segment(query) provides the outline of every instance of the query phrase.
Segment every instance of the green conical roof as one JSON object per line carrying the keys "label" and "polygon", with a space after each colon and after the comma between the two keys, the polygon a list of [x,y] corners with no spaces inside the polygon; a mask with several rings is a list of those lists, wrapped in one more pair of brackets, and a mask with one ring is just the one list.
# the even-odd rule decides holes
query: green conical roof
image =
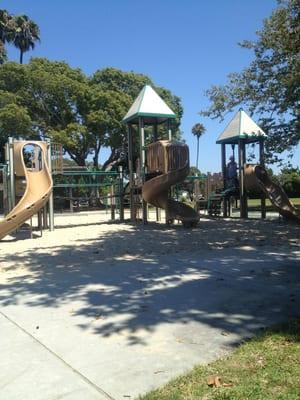
{"label": "green conical roof", "polygon": [[229,144],[233,144],[237,143],[239,139],[245,139],[249,143],[254,142],[260,139],[266,138],[267,136],[265,132],[246,114],[246,112],[240,109],[229,123],[225,129],[220,135],[216,143],[218,144],[225,143]]}
{"label": "green conical roof", "polygon": [[139,117],[144,117],[145,121],[149,123],[156,121],[157,122],[161,122],[166,120],[170,118],[176,118],[176,115],[154,90],[150,85],[145,85],[135,100],[127,113],[123,119],[123,122],[137,122]]}

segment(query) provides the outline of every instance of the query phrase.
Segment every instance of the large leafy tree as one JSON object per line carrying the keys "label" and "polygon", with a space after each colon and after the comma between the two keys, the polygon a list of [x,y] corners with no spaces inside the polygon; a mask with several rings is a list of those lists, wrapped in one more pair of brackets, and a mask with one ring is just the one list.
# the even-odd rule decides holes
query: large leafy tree
{"label": "large leafy tree", "polygon": [[0,89],[15,94],[20,100],[21,105],[26,109],[31,119],[31,138],[42,138],[49,136],[63,145],[65,150],[74,161],[80,165],[84,165],[86,157],[92,152],[92,133],[88,131],[85,121],[88,108],[88,93],[89,89],[87,77],[79,70],[70,68],[66,63],[60,62],[54,62],[44,59],[33,59],[28,65],[19,65],[16,63],[6,63],[0,66]]}
{"label": "large leafy tree", "polygon": [[179,127],[183,112],[183,108],[179,97],[171,93],[171,91],[163,87],[157,86],[153,83],[151,79],[145,75],[132,72],[128,72],[113,68],[105,68],[95,72],[91,79],[93,83],[97,84],[102,90],[110,90],[122,93],[127,95],[132,103],[143,87],[147,84],[151,85],[175,113],[177,116],[174,127],[179,138],[180,135]]}
{"label": "large leafy tree", "polygon": [[122,121],[122,119],[126,113],[130,104],[131,98],[127,94],[112,90],[101,90],[96,86],[92,86],[92,94],[90,111],[87,118],[87,125],[94,135],[94,167],[98,166],[99,153],[102,146],[111,148],[111,154],[108,160],[103,164],[102,168],[105,169],[107,164],[109,164],[114,157],[119,148],[124,147],[124,143],[126,136],[126,128]]}
{"label": "large leafy tree", "polygon": [[269,160],[280,161],[280,153],[288,151],[290,158],[300,139],[300,10],[300,0],[278,0],[278,8],[264,21],[262,29],[257,32],[257,41],[242,41],[241,46],[254,52],[254,58],[248,67],[238,73],[233,73],[229,75],[227,84],[220,86],[214,86],[206,92],[211,102],[210,108],[201,112],[202,115],[222,120],[225,114],[242,104],[252,114],[256,114],[260,119],[259,123],[268,134],[267,147]]}
{"label": "large leafy tree", "polygon": [[93,149],[93,133],[87,128],[87,115],[89,111],[89,104],[90,98],[88,80],[81,70],[77,69],[73,69],[63,62],[53,62],[46,59],[33,59],[27,66],[28,82],[26,89],[28,96],[24,101],[32,116],[34,122],[33,129],[39,133],[40,137],[50,136],[53,140],[62,144],[64,149],[77,164],[83,166],[88,155],[92,153]]}
{"label": "large leafy tree", "polygon": [[[111,93],[114,92],[120,103],[117,108],[119,117],[115,118],[114,129],[110,131],[109,136],[110,140],[106,141],[106,145],[111,148],[111,154],[104,166],[112,162],[114,158],[118,153],[118,149],[124,146],[127,140],[126,127],[121,121],[134,100],[138,95],[142,88],[147,84],[151,85],[175,113],[176,113],[177,117],[173,123],[174,137],[179,139],[181,135],[181,132],[179,128],[181,119],[183,114],[183,109],[180,98],[172,94],[171,91],[163,87],[156,86],[148,76],[132,72],[127,72],[114,68],[104,68],[104,69],[96,71],[91,78],[91,82],[97,90]],[[161,137],[163,134],[167,135],[166,129],[159,127],[159,133]],[[138,139],[136,136],[135,140],[137,152],[138,150]],[[149,133],[148,138],[151,138],[151,133]],[[122,97],[123,101],[119,101]]]}
{"label": "large leafy tree", "polygon": [[17,16],[13,17],[13,42],[15,46],[19,49],[20,53],[20,63],[23,64],[23,57],[24,53],[35,47],[35,43],[40,40],[40,33],[38,25],[27,16],[22,14],[21,16]]}
{"label": "large leafy tree", "polygon": [[[106,81],[105,74],[98,71],[97,76],[101,75],[101,80],[96,81],[94,76],[90,78],[86,77],[81,70],[72,68],[63,62],[55,62],[45,59],[37,58],[24,65],[9,62],[0,66],[0,91],[10,94],[19,100],[14,102],[25,110],[30,120],[30,135],[24,130],[24,137],[39,138],[51,137],[54,141],[60,143],[73,161],[80,165],[85,165],[88,156],[93,156],[93,167],[98,167],[99,154],[102,147],[108,147],[112,150],[109,159],[103,164],[104,168],[113,161],[119,149],[125,147],[127,135],[126,128],[122,121],[134,98],[146,81],[140,82],[141,76],[136,74],[136,83],[134,83],[134,74],[113,70],[117,77],[124,77],[124,83],[121,78],[113,85],[114,79]],[[180,100],[174,96],[166,89],[160,88],[171,107],[178,107],[181,116],[182,112]],[[136,92],[130,93],[130,83],[126,84],[127,74],[130,75],[132,86],[136,85]],[[2,94],[0,93],[0,103]]]}
{"label": "large leafy tree", "polygon": [[9,136],[17,139],[21,137],[27,137],[27,135],[30,135],[31,125],[32,122],[26,108],[22,106],[19,98],[13,94],[5,91],[0,90],[0,162],[4,163],[4,146]]}

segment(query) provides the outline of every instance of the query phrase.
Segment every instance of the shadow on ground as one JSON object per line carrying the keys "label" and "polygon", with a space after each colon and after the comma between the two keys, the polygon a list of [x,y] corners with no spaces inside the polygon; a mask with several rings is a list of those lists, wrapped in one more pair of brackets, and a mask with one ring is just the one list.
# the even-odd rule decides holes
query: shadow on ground
{"label": "shadow on ground", "polygon": [[[74,238],[74,245],[66,246],[41,247],[25,253],[5,255],[6,270],[10,275],[0,289],[0,305],[7,306],[23,301],[31,307],[58,307],[64,303],[75,301],[78,305],[72,315],[85,317],[79,326],[105,338],[117,333],[127,332],[129,344],[146,344],[146,339],[137,333],[141,330],[151,333],[160,324],[199,322],[233,333],[242,334],[297,314],[300,304],[299,298],[300,266],[295,254],[299,248],[300,227],[259,221],[210,221],[201,221],[200,227],[192,230],[185,230],[180,226],[169,229],[162,225],[150,224],[145,227],[141,225],[128,229],[128,225],[78,246]],[[24,267],[24,274],[14,275],[13,271]]]}

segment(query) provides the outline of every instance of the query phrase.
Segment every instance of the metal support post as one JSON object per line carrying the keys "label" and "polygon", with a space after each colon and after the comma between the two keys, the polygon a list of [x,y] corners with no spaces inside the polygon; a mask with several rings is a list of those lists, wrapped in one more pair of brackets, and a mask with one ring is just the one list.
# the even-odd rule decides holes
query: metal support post
{"label": "metal support post", "polygon": [[48,207],[44,206],[42,211],[43,225],[43,229],[47,229],[48,228],[47,217],[47,208]]}
{"label": "metal support post", "polygon": [[[225,143],[222,143],[221,146],[221,161],[223,180],[223,188],[226,189],[227,178],[226,161],[226,147]],[[224,198],[223,205],[223,216],[226,217],[228,216],[228,211],[227,200],[228,199]]]}
{"label": "metal support post", "polygon": [[4,215],[7,215],[9,211],[9,194],[8,183],[8,179],[7,166],[5,166],[2,172],[3,174],[3,209]]}
{"label": "metal support post", "polygon": [[169,118],[167,122],[168,132],[168,140],[171,141],[172,139],[172,132],[171,125],[171,121]]}
{"label": "metal support post", "polygon": [[[263,167],[265,167],[264,156],[264,141],[262,138],[259,142],[259,147],[260,165]],[[264,192],[262,192],[261,197],[261,218],[264,219],[266,218],[266,197]]]}
{"label": "metal support post", "polygon": [[8,140],[8,145],[9,147],[8,152],[9,160],[8,158],[9,166],[9,183],[10,181],[9,190],[10,193],[9,198],[9,202],[10,212],[15,206],[15,183],[14,164],[14,153],[13,149],[14,145],[14,141],[13,138],[9,137]]}
{"label": "metal support post", "polygon": [[[139,123],[140,143],[140,174],[141,180],[143,185],[145,181],[145,139],[144,122],[143,118],[139,118]],[[147,203],[142,198],[142,219],[144,224],[148,223],[147,222]]]}
{"label": "metal support post", "polygon": [[[53,189],[50,195],[48,200],[49,218],[49,230],[52,231],[54,230],[54,210],[53,193]],[[52,170],[51,157],[51,144],[50,140],[47,140],[47,145],[48,143],[47,150],[47,156],[48,168],[51,175]]]}
{"label": "metal support post", "polygon": [[70,208],[70,212],[73,213],[74,211],[73,196],[73,191],[71,186],[69,189]]}
{"label": "metal support post", "polygon": [[129,177],[130,197],[130,219],[132,223],[135,219],[134,204],[133,185],[134,187],[133,167],[133,146],[132,139],[133,141],[132,134],[132,127],[129,123],[128,126],[128,157],[129,173]]}
{"label": "metal support post", "polygon": [[239,141],[239,168],[240,188],[240,217],[243,218],[248,218],[248,211],[247,196],[245,188],[244,175],[244,167],[246,160],[246,156],[245,141],[241,139]]}
{"label": "metal support post", "polygon": [[123,183],[123,170],[122,166],[119,166],[119,208],[120,222],[123,222],[124,220],[124,208]]}
{"label": "metal support post", "polygon": [[115,199],[114,186],[112,183],[110,190],[110,198],[111,214],[111,220],[114,221],[115,221],[115,207],[116,209],[115,203]]}
{"label": "metal support post", "polygon": [[154,123],[153,128],[153,142],[154,142],[158,141],[158,127],[157,123],[158,122]]}

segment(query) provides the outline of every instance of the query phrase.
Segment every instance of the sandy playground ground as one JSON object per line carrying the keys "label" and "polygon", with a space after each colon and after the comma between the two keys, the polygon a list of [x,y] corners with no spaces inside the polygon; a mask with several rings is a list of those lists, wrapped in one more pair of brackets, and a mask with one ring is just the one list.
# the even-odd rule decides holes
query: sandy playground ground
{"label": "sandy playground ground", "polygon": [[56,215],[54,232],[44,231],[42,237],[36,231],[32,240],[28,230],[23,230],[0,241],[0,327],[2,332],[0,382],[4,383],[1,390],[5,399],[39,400],[68,399],[129,399],[157,387],[201,362],[207,362],[220,356],[261,327],[297,315],[300,305],[300,226],[281,221],[201,219],[197,228],[187,230],[180,225],[170,227],[152,221],[148,225],[108,222],[109,215],[103,211]]}

